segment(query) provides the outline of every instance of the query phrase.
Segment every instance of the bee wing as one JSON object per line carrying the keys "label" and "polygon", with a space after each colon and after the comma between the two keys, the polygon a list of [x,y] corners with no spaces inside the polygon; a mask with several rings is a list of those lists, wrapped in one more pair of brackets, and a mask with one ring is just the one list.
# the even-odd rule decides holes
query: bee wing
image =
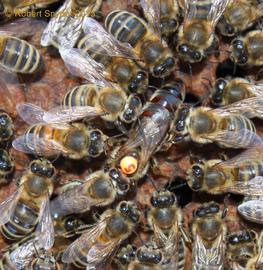
{"label": "bee wing", "polygon": [[96,43],[100,45],[100,47],[104,49],[109,56],[121,57],[128,58],[136,60],[139,60],[138,55],[137,57],[132,46],[128,43],[122,43],[117,40],[114,36],[110,34],[103,28],[101,24],[94,19],[90,17],[86,17],[84,20],[83,25],[83,30],[87,39],[96,41]]}
{"label": "bee wing", "polygon": [[258,223],[263,224],[263,200],[257,199],[251,199],[253,200],[246,201],[241,204],[237,207],[238,212],[246,219],[250,221]]}
{"label": "bee wing", "polygon": [[27,7],[27,6],[40,5],[42,4],[47,5],[58,1],[56,0],[20,0],[16,6],[16,8]]}
{"label": "bee wing", "polygon": [[75,250],[76,248],[87,252],[93,247],[96,242],[97,239],[103,230],[106,228],[108,220],[108,216],[98,222],[95,226],[84,233],[70,245],[68,247],[63,253],[62,258],[62,262],[66,263],[70,263],[74,262],[75,256]]}
{"label": "bee wing", "polygon": [[55,236],[53,222],[51,214],[50,205],[50,199],[48,194],[47,194],[45,199],[42,203],[40,211],[38,224],[35,232],[36,236],[36,241],[40,247],[46,249],[44,250],[48,250],[53,246],[54,242],[54,234]]}
{"label": "bee wing", "polygon": [[40,138],[32,134],[28,134],[17,137],[12,143],[13,148],[19,151],[30,154],[34,154],[40,156],[54,156],[62,154],[60,153],[68,154],[69,150],[53,140],[43,139],[45,138]]}
{"label": "bee wing", "polygon": [[234,182],[231,186],[225,189],[226,190],[221,189],[221,191],[226,191],[241,194],[246,195],[259,196],[263,196],[263,178],[262,176],[258,176],[245,182],[243,181],[238,181]]}
{"label": "bee wing", "polygon": [[161,8],[160,7],[160,0],[140,0],[140,2],[144,15],[153,31],[160,36],[161,36],[160,23]]}
{"label": "bee wing", "polygon": [[226,130],[220,131],[213,134],[205,134],[203,137],[211,140],[215,142],[222,143],[228,147],[237,148],[250,148],[256,146],[258,146],[262,144],[262,140],[260,136],[253,132],[249,130],[245,129],[243,129],[236,131],[232,131]]}
{"label": "bee wing", "polygon": [[45,114],[45,110],[38,106],[30,103],[19,103],[16,107],[16,109],[19,115],[23,120],[25,122],[30,125],[38,124],[39,123],[43,123],[43,119]]}
{"label": "bee wing", "polygon": [[57,213],[55,214],[62,215],[66,215],[74,213],[81,213],[87,211],[93,206],[100,204],[100,200],[93,199],[92,197],[87,194],[87,190],[89,187],[96,179],[95,177],[89,177],[91,178],[81,184],[74,186],[70,189],[57,196],[56,198],[51,201],[51,210],[52,214]]}
{"label": "bee wing", "polygon": [[263,117],[263,94],[262,96],[258,96],[245,99],[242,100],[231,104],[227,106],[226,106],[212,110],[221,115],[226,116],[230,114],[240,114],[245,116],[249,118],[252,118],[257,117],[262,119]]}
{"label": "bee wing", "polygon": [[71,74],[79,77],[84,78],[90,82],[102,87],[108,86],[112,86],[110,82],[106,80],[105,76],[103,75],[104,69],[103,65],[102,65],[98,63],[90,57],[86,58],[81,54],[81,50],[77,49],[72,49],[60,48],[60,54],[68,69]]}
{"label": "bee wing", "polygon": [[14,211],[17,203],[17,201],[19,198],[19,190],[18,190],[13,193],[4,201],[0,204],[0,226],[1,226],[7,223],[10,219],[10,218]]}
{"label": "bee wing", "polygon": [[47,46],[52,45],[56,47],[62,47],[73,48],[80,36],[82,27],[83,19],[84,16],[72,16],[71,14],[72,10],[71,6],[73,1],[69,0],[66,0],[61,7],[57,10],[56,14],[52,17],[47,26],[44,30],[41,37],[41,46]]}

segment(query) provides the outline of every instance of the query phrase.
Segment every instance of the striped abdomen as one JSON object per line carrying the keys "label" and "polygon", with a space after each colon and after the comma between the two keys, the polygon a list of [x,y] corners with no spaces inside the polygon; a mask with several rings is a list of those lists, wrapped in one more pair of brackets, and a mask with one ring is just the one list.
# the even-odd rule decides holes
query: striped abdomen
{"label": "striped abdomen", "polygon": [[188,4],[192,6],[190,9],[195,11],[193,13],[193,18],[198,19],[202,19],[207,20],[209,12],[211,8],[212,4],[212,0],[197,0],[199,1],[189,2],[190,3]]}
{"label": "striped abdomen", "polygon": [[94,106],[95,104],[95,100],[97,96],[97,92],[98,88],[94,85],[90,84],[85,84],[83,85],[77,86],[75,87],[66,94],[63,100],[63,105],[66,106],[72,107],[73,106]]}
{"label": "striped abdomen", "polygon": [[32,232],[37,224],[38,220],[38,217],[39,213],[35,210],[26,205],[24,202],[19,200],[16,207],[14,212],[9,222],[1,226],[0,230],[3,236],[7,239],[13,241],[17,241],[22,239],[27,235]]}
{"label": "striped abdomen", "polygon": [[139,43],[146,34],[147,32],[147,27],[145,23],[139,18],[134,14],[124,11],[116,10],[118,11],[113,11],[106,17],[105,24],[106,29],[116,38],[120,41],[129,43],[134,47]]}
{"label": "striped abdomen", "polygon": [[240,166],[237,171],[236,178],[235,180],[238,181],[248,181],[251,179],[252,179],[257,176],[263,176],[263,161],[259,161],[261,160],[257,161],[256,161],[245,164]]}
{"label": "striped abdomen", "polygon": [[33,73],[39,70],[42,63],[42,60],[39,51],[33,46],[27,42],[23,40],[19,39],[15,37],[2,37],[0,40],[2,46],[0,56],[0,65],[6,69],[13,72],[22,73]]}

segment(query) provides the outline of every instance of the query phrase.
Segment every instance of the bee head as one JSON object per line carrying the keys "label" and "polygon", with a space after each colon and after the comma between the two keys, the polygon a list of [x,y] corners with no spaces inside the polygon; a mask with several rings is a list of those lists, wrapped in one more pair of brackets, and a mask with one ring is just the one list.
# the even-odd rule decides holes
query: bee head
{"label": "bee head", "polygon": [[256,233],[254,231],[250,230],[245,230],[247,231],[243,231],[229,235],[228,238],[227,242],[232,245],[236,245],[240,243],[250,242],[254,241],[257,237]]}
{"label": "bee head", "polygon": [[139,114],[140,109],[142,108],[142,104],[140,98],[134,95],[130,95],[130,96],[125,106],[125,108],[123,112],[120,117],[121,120],[127,123],[131,123],[134,122]]}
{"label": "bee head", "polygon": [[12,171],[13,167],[12,161],[7,151],[6,151],[2,149],[0,149],[0,171],[2,171],[6,173],[8,173]]}
{"label": "bee head", "polygon": [[247,50],[243,41],[239,39],[235,39],[232,41],[231,50],[231,60],[239,65],[246,65],[248,61],[248,54]]}
{"label": "bee head", "polygon": [[174,18],[172,19],[167,19],[169,20],[165,19],[161,20],[160,25],[161,33],[163,33],[168,36],[173,33],[177,30],[179,26],[179,21]]}
{"label": "bee head", "polygon": [[51,162],[45,159],[40,159],[36,160],[33,160],[30,164],[30,171],[34,174],[44,177],[50,178],[54,177],[55,173],[55,169]]}
{"label": "bee head", "polygon": [[187,173],[187,182],[191,189],[195,191],[199,191],[202,190],[203,186],[204,171],[204,167],[202,164],[198,163],[195,163]]}
{"label": "bee head", "polygon": [[152,264],[159,264],[162,260],[162,253],[157,249],[155,250],[151,247],[147,247],[143,246],[138,249],[136,253],[136,256],[141,263]]}
{"label": "bee head", "polygon": [[148,82],[148,74],[146,72],[140,71],[139,71],[132,80],[129,84],[128,86],[128,90],[132,93],[137,93],[135,92],[141,93],[147,90]]}
{"label": "bee head", "polygon": [[212,90],[211,98],[213,103],[213,104],[218,105],[223,101],[223,97],[225,88],[227,84],[227,81],[221,78],[220,78],[216,80],[214,87]]}
{"label": "bee head", "polygon": [[138,223],[140,219],[140,216],[141,214],[139,210],[134,203],[125,201],[123,201],[119,203],[118,208],[121,213],[126,216],[134,223]]}
{"label": "bee head", "polygon": [[153,72],[152,72],[154,77],[164,77],[168,76],[175,67],[175,59],[173,57],[169,57],[165,59],[164,62],[161,63],[155,66],[154,65]]}
{"label": "bee head", "polygon": [[207,204],[198,208],[199,209],[194,210],[193,215],[193,217],[196,217],[201,218],[207,216],[215,215],[219,213],[220,211],[220,209],[219,204],[218,204],[214,202],[211,202]]}
{"label": "bee head", "polygon": [[6,113],[2,111],[0,113],[0,140],[1,140],[5,141],[10,139],[13,135],[13,123],[11,117]]}
{"label": "bee head", "polygon": [[172,205],[176,202],[176,198],[174,194],[169,191],[158,191],[160,192],[155,192],[151,198],[151,203],[153,207],[168,207]]}
{"label": "bee head", "polygon": [[114,168],[110,168],[108,174],[109,172],[109,176],[113,182],[117,189],[117,193],[120,195],[123,195],[129,191],[130,185],[128,181],[121,173],[118,169]]}
{"label": "bee head", "polygon": [[121,249],[119,253],[117,254],[117,258],[121,263],[123,265],[127,265],[132,261],[134,260],[137,248],[135,247],[137,246],[129,245]]}
{"label": "bee head", "polygon": [[185,61],[191,63],[195,63],[200,62],[202,61],[204,57],[203,52],[196,49],[192,49],[191,47],[186,44],[180,44],[177,46],[177,50],[180,58],[181,58]]}

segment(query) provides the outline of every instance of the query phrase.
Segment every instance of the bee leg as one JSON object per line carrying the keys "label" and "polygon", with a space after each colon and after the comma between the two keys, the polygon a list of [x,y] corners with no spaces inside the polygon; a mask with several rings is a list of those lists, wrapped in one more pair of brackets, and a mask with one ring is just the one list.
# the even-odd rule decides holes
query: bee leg
{"label": "bee leg", "polygon": [[126,128],[123,124],[124,123],[119,122],[121,121],[116,121],[115,124],[116,128],[122,133],[124,134],[128,134],[128,130]]}
{"label": "bee leg", "polygon": [[179,229],[184,242],[191,251],[192,247],[192,239],[190,235],[185,229],[183,226],[184,225],[179,225]]}
{"label": "bee leg", "polygon": [[101,22],[103,21],[103,15],[102,11],[97,11],[90,16],[92,17],[98,21]]}

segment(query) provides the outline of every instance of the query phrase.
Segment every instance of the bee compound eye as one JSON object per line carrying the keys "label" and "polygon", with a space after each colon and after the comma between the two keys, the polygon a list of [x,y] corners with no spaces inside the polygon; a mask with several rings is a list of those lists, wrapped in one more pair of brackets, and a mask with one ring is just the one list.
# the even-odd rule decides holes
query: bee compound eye
{"label": "bee compound eye", "polygon": [[239,243],[239,237],[237,235],[233,235],[229,237],[228,242],[231,244],[235,244]]}
{"label": "bee compound eye", "polygon": [[196,61],[200,61],[202,58],[202,56],[200,52],[198,51],[193,51],[191,54],[191,58]]}
{"label": "bee compound eye", "polygon": [[129,209],[128,203],[125,201],[124,201],[120,203],[120,211],[123,213],[127,213]]}
{"label": "bee compound eye", "polygon": [[135,173],[138,167],[138,160],[134,157],[130,156],[126,156],[122,158],[120,162],[120,167],[122,172],[127,175],[130,175]]}
{"label": "bee compound eye", "polygon": [[179,53],[183,54],[187,54],[189,51],[189,49],[187,45],[183,44],[181,45],[179,45],[178,49]]}
{"label": "bee compound eye", "polygon": [[35,162],[33,162],[30,167],[30,169],[32,173],[37,173],[39,171],[39,167],[37,163]]}

